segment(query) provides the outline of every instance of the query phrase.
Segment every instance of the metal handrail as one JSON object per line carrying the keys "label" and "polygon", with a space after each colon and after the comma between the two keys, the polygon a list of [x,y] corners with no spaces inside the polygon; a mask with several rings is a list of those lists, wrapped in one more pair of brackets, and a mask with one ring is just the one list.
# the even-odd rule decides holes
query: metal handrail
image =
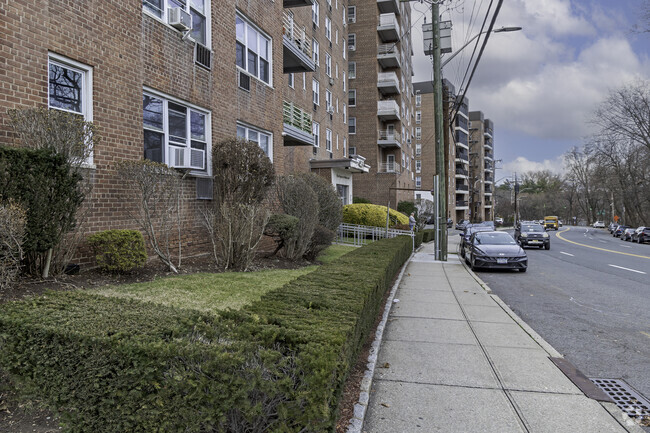
{"label": "metal handrail", "polygon": [[336,243],[360,246],[385,238],[393,238],[399,236],[408,236],[412,238],[414,247],[414,242],[415,232],[410,230],[388,229],[384,227],[378,227],[343,223],[338,226],[337,233]]}
{"label": "metal handrail", "polygon": [[287,12],[283,12],[283,34],[287,36],[293,43],[311,59],[312,57],[312,45],[311,38],[307,35],[304,27],[299,27]]}
{"label": "metal handrail", "polygon": [[379,44],[378,47],[378,53],[379,55],[386,54],[395,54],[399,56],[399,51],[394,43],[391,43],[387,44]]}
{"label": "metal handrail", "polygon": [[382,173],[394,173],[399,174],[400,172],[400,167],[398,163],[394,162],[395,163],[383,163],[379,164],[379,172]]}
{"label": "metal handrail", "polygon": [[307,112],[299,108],[292,103],[291,102],[283,101],[283,122],[299,129],[308,133],[312,133],[312,116]]}
{"label": "metal handrail", "polygon": [[378,139],[381,140],[394,140],[400,142],[400,134],[394,130],[378,130]]}

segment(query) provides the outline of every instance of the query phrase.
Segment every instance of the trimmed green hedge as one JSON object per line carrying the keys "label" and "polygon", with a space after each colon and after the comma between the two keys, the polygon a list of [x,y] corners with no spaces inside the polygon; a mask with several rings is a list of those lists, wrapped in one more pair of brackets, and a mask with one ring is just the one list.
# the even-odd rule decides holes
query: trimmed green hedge
{"label": "trimmed green hedge", "polygon": [[425,229],[427,230],[422,230],[421,233],[423,233],[423,242],[429,242],[434,241],[435,237],[435,229]]}
{"label": "trimmed green hedge", "polygon": [[94,234],[88,238],[88,242],[94,252],[97,264],[102,269],[109,272],[129,272],[137,268],[144,266],[148,257],[146,251],[145,242],[142,233],[136,230],[107,230]]}
{"label": "trimmed green hedge", "polygon": [[[386,213],[387,207],[385,206],[370,204],[348,204],[343,207],[343,222],[345,223],[379,227],[386,227]],[[393,209],[389,209],[389,226],[392,227],[399,224],[408,226],[409,222],[409,217]]]}
{"label": "trimmed green hedge", "polygon": [[343,384],[381,308],[383,297],[399,269],[411,254],[411,240],[408,236],[379,241],[355,250],[307,275],[265,295],[261,300],[239,311],[229,311],[217,316],[134,301],[96,296],[86,292],[57,292],[27,301],[5,304],[0,307],[0,365],[28,394],[37,395],[58,413],[66,432],[169,431],[200,432],[208,431],[313,432],[333,431]]}

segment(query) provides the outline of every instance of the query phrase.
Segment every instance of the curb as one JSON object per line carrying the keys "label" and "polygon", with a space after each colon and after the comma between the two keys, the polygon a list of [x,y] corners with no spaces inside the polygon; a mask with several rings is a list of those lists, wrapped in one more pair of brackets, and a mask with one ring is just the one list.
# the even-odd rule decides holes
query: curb
{"label": "curb", "polygon": [[374,340],[371,345],[368,358],[367,368],[361,382],[359,399],[354,406],[354,413],[352,419],[350,419],[346,433],[361,433],[362,428],[370,397],[370,392],[380,346],[383,338],[383,333],[388,319],[395,295],[407,267],[414,255],[421,247],[421,246],[413,252],[402,268],[391,290],[385,305],[384,312],[381,320],[377,327]]}

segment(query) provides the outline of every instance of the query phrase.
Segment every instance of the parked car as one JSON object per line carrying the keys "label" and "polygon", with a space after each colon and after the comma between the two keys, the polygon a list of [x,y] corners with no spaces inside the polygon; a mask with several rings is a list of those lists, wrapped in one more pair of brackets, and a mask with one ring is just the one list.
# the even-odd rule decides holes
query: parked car
{"label": "parked car", "polygon": [[628,228],[629,228],[629,226],[623,225],[618,225],[615,229],[612,234],[615,237],[620,237],[624,230]]}
{"label": "parked car", "polygon": [[467,220],[461,220],[456,224],[455,229],[458,230],[464,230],[464,229],[470,222]]}
{"label": "parked car", "polygon": [[447,221],[447,228],[452,228],[453,226],[453,220],[450,218],[448,218]]}
{"label": "parked car", "polygon": [[611,235],[613,233],[615,229],[618,225],[618,224],[613,222],[609,224],[608,229]]}
{"label": "parked car", "polygon": [[623,230],[620,235],[620,239],[624,241],[630,241],[632,240],[632,236],[636,229],[632,228],[627,228]]}
{"label": "parked car", "polygon": [[468,228],[467,226],[461,235],[460,233],[461,239],[459,247],[459,252],[462,258],[465,258],[466,251],[466,247],[472,234],[476,232],[485,231],[493,231],[493,229],[487,226],[474,225],[470,225]]}
{"label": "parked car", "polygon": [[496,217],[495,219],[495,223],[499,226],[503,225],[504,223],[504,219],[500,217]]}
{"label": "parked car", "polygon": [[517,243],[509,233],[501,231],[494,231],[490,232],[477,232],[471,235],[466,254],[465,259],[473,271],[478,268],[505,269],[517,269],[521,272],[526,272],[527,268],[527,257],[526,253]]}
{"label": "parked car", "polygon": [[482,226],[486,226],[491,228],[494,232],[495,228],[495,222],[493,221],[482,221],[484,222],[480,222],[478,225]]}
{"label": "parked car", "polygon": [[543,226],[536,224],[522,224],[521,227],[517,228],[514,233],[514,238],[522,247],[527,246],[537,246],[540,248],[550,249],[550,237]]}
{"label": "parked car", "polygon": [[643,243],[647,241],[650,241],[650,227],[641,226],[636,229],[632,235],[632,239],[631,240],[632,242]]}
{"label": "parked car", "polygon": [[595,228],[605,228],[605,226],[604,222],[600,221],[597,221],[593,223],[592,227]]}

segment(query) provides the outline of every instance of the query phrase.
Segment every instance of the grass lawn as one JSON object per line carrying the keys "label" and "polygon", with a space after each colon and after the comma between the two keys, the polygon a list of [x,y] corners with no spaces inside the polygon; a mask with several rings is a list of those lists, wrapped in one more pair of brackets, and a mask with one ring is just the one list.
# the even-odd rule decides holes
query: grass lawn
{"label": "grass lawn", "polygon": [[[314,265],[295,270],[269,270],[254,272],[205,273],[164,278],[150,282],[125,285],[99,289],[94,292],[104,296],[128,298],[182,308],[210,312],[214,312],[229,308],[238,309],[259,299],[265,293],[313,271],[319,267]],[[324,263],[330,263],[355,248],[347,246],[333,245],[322,252],[318,259]]]}

